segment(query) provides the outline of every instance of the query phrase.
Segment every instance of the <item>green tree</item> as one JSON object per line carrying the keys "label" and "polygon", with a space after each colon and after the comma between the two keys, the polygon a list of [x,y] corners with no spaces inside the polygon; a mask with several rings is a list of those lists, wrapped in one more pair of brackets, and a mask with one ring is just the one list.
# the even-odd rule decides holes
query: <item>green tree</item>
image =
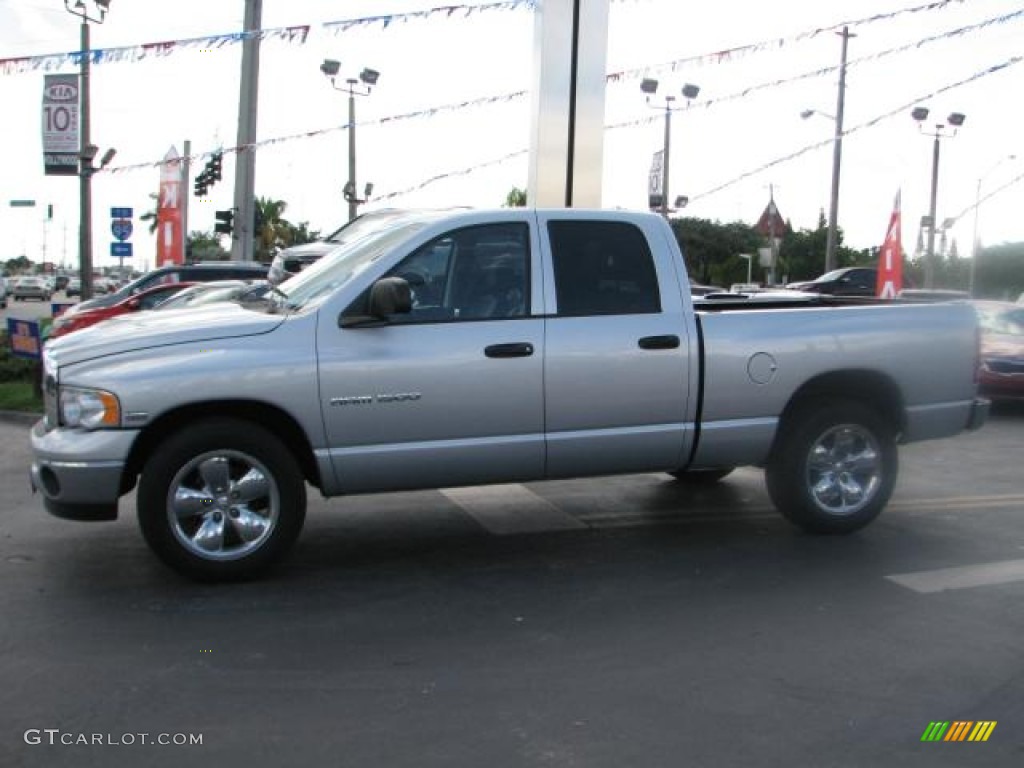
{"label": "green tree", "polygon": [[4,273],[8,275],[25,273],[31,270],[35,264],[23,254],[15,258],[9,259],[4,263]]}
{"label": "green tree", "polygon": [[230,253],[221,246],[219,235],[211,231],[192,231],[186,239],[186,260],[190,262],[199,261],[225,260],[230,258]]}
{"label": "green tree", "polygon": [[152,201],[152,208],[140,216],[140,221],[147,222],[149,223],[148,229],[150,234],[154,234],[156,232],[158,225],[157,212],[159,196],[155,193],[148,193]]}
{"label": "green tree", "polygon": [[283,216],[287,206],[286,202],[263,197],[257,197],[254,202],[255,214],[254,241],[254,256],[257,261],[264,262],[270,262],[278,250],[285,246],[286,236],[290,230],[291,226]]}
{"label": "green tree", "polygon": [[[983,248],[978,255],[978,262],[975,266],[975,294],[980,297],[1014,301],[1024,292],[1024,241]],[[967,285],[965,281],[954,287],[962,289]]]}
{"label": "green tree", "polygon": [[311,230],[308,222],[301,222],[294,225],[290,225],[288,230],[286,239],[288,246],[297,245],[316,241],[322,238],[319,230]]}
{"label": "green tree", "polygon": [[694,282],[728,287],[732,283],[745,281],[747,272],[746,260],[740,258],[740,253],[757,254],[757,248],[762,244],[760,236],[748,225],[742,222],[722,223],[704,219],[687,217],[670,220],[670,224],[683,252],[689,275]]}
{"label": "green tree", "polygon": [[527,204],[527,190],[516,187],[513,187],[507,194],[504,207],[525,207]]}
{"label": "green tree", "polygon": [[[780,247],[780,265],[779,278],[786,278],[789,282],[811,280],[823,274],[824,270],[828,236],[828,225],[822,210],[815,230],[788,231]],[[871,250],[857,251],[843,245],[843,228],[837,228],[836,268],[855,266],[874,266],[873,261],[876,257]]]}

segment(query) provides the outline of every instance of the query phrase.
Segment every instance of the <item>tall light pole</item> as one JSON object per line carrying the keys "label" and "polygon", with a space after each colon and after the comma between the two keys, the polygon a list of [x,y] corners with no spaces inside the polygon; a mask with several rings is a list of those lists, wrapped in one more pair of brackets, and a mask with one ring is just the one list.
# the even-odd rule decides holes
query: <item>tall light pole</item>
{"label": "tall light pole", "polygon": [[[673,109],[674,95],[668,94],[664,98],[664,138],[662,160],[661,200],[660,213],[667,221],[670,210],[669,205],[669,179],[671,132],[671,116]],[[646,78],[641,82],[641,89],[647,96],[649,106],[662,108],[656,105],[650,105],[650,97],[657,92],[659,83],[656,79]],[[680,93],[689,101],[697,97],[700,90],[699,86],[692,84],[685,84]]]}
{"label": "tall light pole", "polygon": [[372,182],[366,185],[362,199],[358,198],[356,176],[356,135],[355,96],[369,96],[380,75],[376,70],[365,68],[361,71],[358,78],[347,78],[343,87],[335,83],[340,67],[340,61],[325,58],[320,68],[322,73],[329,78],[332,86],[337,90],[348,92],[348,179],[344,188],[344,196],[348,204],[348,221],[355,219],[358,213],[358,205],[365,203],[372,191]]}
{"label": "tall light pole", "polygon": [[955,136],[959,128],[963,125],[965,118],[963,113],[954,112],[949,114],[944,123],[935,123],[933,131],[925,130],[923,126],[929,115],[929,110],[924,107],[916,107],[910,115],[919,123],[920,132],[934,137],[929,217],[928,215],[928,234],[925,267],[925,289],[934,289],[934,279],[935,257],[934,248],[937,225],[936,214],[940,149],[940,139]]}
{"label": "tall light pole", "polygon": [[978,178],[976,192],[976,201],[974,209],[974,219],[972,245],[972,256],[969,270],[968,291],[970,295],[974,296],[977,262],[979,255],[979,240],[978,236],[979,226],[979,211],[981,203],[981,192],[983,180],[1007,161],[1012,161],[1016,159],[1016,155],[1010,154],[1002,158]]}
{"label": "tall light pole", "polygon": [[[827,118],[833,122],[834,126],[832,179],[825,259],[824,271],[825,275],[836,268],[836,253],[838,241],[837,232],[837,225],[842,133],[841,120],[840,116],[813,109],[807,109],[801,112],[801,118],[806,120],[815,115]],[[844,52],[843,65],[840,83],[840,93],[844,93],[845,85],[845,53],[846,39],[844,36]]]}
{"label": "tall light pole", "polygon": [[90,127],[90,43],[89,22],[102,24],[109,10],[110,0],[92,0],[99,15],[90,15],[85,0],[64,0],[66,10],[81,19],[80,32],[80,107],[79,150],[80,214],[79,239],[79,266],[82,301],[91,298],[93,293],[92,225],[91,179],[95,169],[91,163],[98,150],[91,144]]}

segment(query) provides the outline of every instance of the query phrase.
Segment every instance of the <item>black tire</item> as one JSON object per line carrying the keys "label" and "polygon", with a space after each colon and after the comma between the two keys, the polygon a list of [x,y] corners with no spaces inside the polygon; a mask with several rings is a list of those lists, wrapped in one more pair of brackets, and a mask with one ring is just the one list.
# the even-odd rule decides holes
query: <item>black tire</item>
{"label": "black tire", "polygon": [[228,581],[252,578],[279,560],[293,543],[304,523],[306,504],[305,481],[296,459],[282,442],[265,428],[247,421],[225,418],[192,424],[169,436],[153,453],[143,468],[137,497],[139,522],[143,535],[154,553],[165,563],[183,575],[199,581]]}
{"label": "black tire", "polygon": [[766,468],[766,484],[774,505],[788,519],[809,533],[842,534],[858,530],[874,520],[886,505],[894,488],[898,472],[898,458],[894,428],[869,407],[857,401],[841,398],[821,398],[806,402],[784,420]]}
{"label": "black tire", "polygon": [[734,471],[735,467],[727,467],[723,468],[684,470],[680,470],[668,473],[679,482],[685,485],[696,486],[702,486],[713,485]]}

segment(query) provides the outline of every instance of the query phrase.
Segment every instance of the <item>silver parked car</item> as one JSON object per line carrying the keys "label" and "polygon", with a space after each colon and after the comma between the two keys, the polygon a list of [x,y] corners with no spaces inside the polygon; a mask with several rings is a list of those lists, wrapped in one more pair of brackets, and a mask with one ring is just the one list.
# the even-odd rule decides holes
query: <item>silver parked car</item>
{"label": "silver parked car", "polygon": [[49,284],[44,278],[27,276],[18,279],[14,286],[12,293],[12,297],[15,301],[20,300],[25,300],[30,298],[42,301],[49,301],[52,296],[52,290]]}

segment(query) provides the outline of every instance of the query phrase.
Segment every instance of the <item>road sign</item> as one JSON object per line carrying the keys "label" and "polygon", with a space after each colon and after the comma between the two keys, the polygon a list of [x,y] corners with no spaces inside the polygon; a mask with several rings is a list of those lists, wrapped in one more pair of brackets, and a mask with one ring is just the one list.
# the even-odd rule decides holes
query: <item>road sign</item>
{"label": "road sign", "polygon": [[132,256],[132,243],[128,242],[115,242],[110,244],[110,256],[122,258]]}
{"label": "road sign", "polygon": [[111,219],[133,219],[133,209],[129,207],[111,207]]}
{"label": "road sign", "polygon": [[129,219],[113,219],[111,222],[111,231],[115,239],[122,242],[128,240],[131,236],[133,232],[133,222]]}

